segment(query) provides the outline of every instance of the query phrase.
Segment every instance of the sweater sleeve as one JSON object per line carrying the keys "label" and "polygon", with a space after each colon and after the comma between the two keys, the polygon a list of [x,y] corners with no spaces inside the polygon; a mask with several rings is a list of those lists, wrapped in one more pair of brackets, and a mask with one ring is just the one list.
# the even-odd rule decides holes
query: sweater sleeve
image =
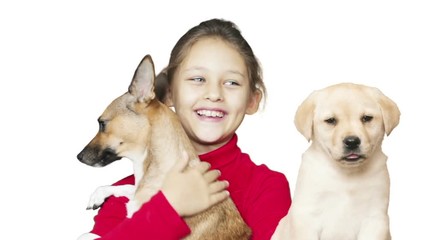
{"label": "sweater sleeve", "polygon": [[[142,236],[147,239],[181,239],[190,233],[190,229],[184,221],[168,202],[163,193],[160,191],[155,195],[136,212],[130,219],[126,217],[126,204],[129,200],[125,197],[117,197],[111,196],[106,200],[94,218],[95,224],[91,232],[100,236],[100,239],[141,239]],[[133,179],[126,178],[113,185],[133,184]]]}
{"label": "sweater sleeve", "polygon": [[252,240],[270,240],[280,220],[287,214],[291,204],[291,198],[289,184],[285,176],[280,173],[275,173],[275,174],[259,182],[257,189],[254,190],[251,195],[248,207],[252,209],[247,217],[246,221],[252,230]]}
{"label": "sweater sleeve", "polygon": [[145,239],[159,239],[172,240],[181,239],[189,234],[190,230],[182,218],[177,213],[168,202],[162,192],[159,192],[153,196],[151,200],[143,205],[139,211],[135,212],[131,219],[125,218],[110,231],[99,238],[103,240],[124,239],[130,240],[137,239],[141,239],[141,235]]}

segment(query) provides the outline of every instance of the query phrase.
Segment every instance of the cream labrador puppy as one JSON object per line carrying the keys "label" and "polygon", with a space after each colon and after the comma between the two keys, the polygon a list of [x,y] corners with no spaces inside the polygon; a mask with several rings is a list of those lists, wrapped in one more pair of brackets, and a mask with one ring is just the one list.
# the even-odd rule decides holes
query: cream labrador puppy
{"label": "cream labrador puppy", "polygon": [[289,214],[281,220],[272,239],[289,240],[385,240],[391,239],[388,213],[390,181],[386,163],[387,157],[383,152],[381,146],[384,136],[389,135],[399,122],[400,112],[396,104],[376,88],[350,83],[340,83],[314,92],[305,99],[297,110],[295,117],[295,124],[298,131],[312,143],[302,156],[302,160],[299,171],[292,204]]}

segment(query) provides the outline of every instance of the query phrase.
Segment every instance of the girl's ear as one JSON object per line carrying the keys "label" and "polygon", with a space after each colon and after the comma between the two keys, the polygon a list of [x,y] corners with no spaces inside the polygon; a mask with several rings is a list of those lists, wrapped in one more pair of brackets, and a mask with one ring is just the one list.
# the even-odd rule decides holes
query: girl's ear
{"label": "girl's ear", "polygon": [[259,107],[260,102],[262,98],[262,92],[258,89],[253,93],[252,93],[249,99],[249,103],[246,109],[246,114],[251,115],[257,112]]}

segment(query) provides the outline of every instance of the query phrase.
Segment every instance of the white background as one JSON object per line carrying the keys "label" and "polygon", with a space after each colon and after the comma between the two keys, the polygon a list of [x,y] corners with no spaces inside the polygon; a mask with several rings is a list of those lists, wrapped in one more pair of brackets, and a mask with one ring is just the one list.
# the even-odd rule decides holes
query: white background
{"label": "white background", "polygon": [[267,164],[271,168],[285,173],[293,189],[302,152],[309,146],[306,140],[294,128],[293,119],[296,108],[306,96],[314,90],[339,82],[356,82],[378,87],[398,104],[402,113],[400,125],[384,141],[384,151],[389,157],[388,163],[391,176],[391,197],[389,210],[393,239],[426,239],[425,215],[427,214],[425,186],[427,181],[425,149],[427,89],[424,85],[427,78],[427,8],[423,1],[279,1],[256,1],[182,1],[17,1],[0,2],[0,121],[1,133],[0,202],[1,235],[14,239],[73,239],[92,227],[94,212],[84,210],[89,196],[97,186],[112,183],[132,173],[131,163],[126,160],[98,169],[81,164],[75,157],[97,131],[97,118],[110,101],[126,91],[136,66],[145,54],[151,54],[159,71],[166,65],[170,51],[180,36],[191,27],[204,20],[216,17],[234,21],[239,27],[263,65],[265,80],[269,94],[265,109],[257,114],[246,118],[238,133],[241,148],[250,154],[255,162]]}

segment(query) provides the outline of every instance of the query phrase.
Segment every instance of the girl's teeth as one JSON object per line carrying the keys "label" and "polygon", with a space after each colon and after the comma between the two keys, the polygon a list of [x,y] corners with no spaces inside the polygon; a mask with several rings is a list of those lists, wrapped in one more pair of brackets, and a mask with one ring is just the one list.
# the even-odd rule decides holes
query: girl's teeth
{"label": "girl's teeth", "polygon": [[216,111],[206,110],[200,110],[196,112],[200,115],[201,115],[209,117],[220,117],[220,118],[224,116],[223,112]]}

